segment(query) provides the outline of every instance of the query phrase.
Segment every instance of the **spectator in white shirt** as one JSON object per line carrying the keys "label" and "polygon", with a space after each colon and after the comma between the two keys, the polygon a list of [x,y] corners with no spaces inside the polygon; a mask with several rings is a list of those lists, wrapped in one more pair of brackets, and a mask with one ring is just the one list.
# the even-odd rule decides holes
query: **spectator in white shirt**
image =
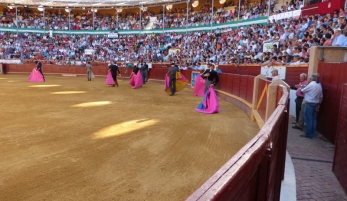
{"label": "spectator in white shirt", "polygon": [[280,80],[280,78],[278,74],[278,71],[279,70],[275,69],[271,71],[272,77],[272,82],[277,81],[275,80]]}
{"label": "spectator in white shirt", "polygon": [[317,112],[319,111],[321,102],[322,102],[323,97],[322,88],[321,84],[317,83],[318,79],[318,78],[317,74],[312,74],[310,77],[309,84],[304,88],[300,90],[305,94],[304,100],[305,102],[305,109],[304,116],[306,128],[305,131],[305,135],[301,135],[301,137],[313,138],[316,137],[316,130]]}

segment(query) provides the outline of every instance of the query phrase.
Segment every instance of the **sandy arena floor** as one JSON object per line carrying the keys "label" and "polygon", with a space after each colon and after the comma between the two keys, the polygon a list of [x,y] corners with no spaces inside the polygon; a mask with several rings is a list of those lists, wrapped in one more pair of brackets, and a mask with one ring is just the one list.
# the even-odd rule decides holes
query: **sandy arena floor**
{"label": "sandy arena floor", "polygon": [[184,200],[217,170],[257,133],[258,127],[245,113],[232,104],[224,100],[220,100],[221,113],[210,115],[197,113],[193,110],[202,99],[193,95],[193,90],[188,88],[171,98],[163,91],[163,82],[149,82],[139,89],[132,89],[128,83],[128,79],[121,80],[119,88],[106,86],[104,78],[97,78],[89,82],[83,77],[70,77],[46,76],[47,83],[26,83],[28,75],[11,75],[0,75],[0,201],[24,201],[59,200],[63,201],[130,200],[150,200],[159,201]]}

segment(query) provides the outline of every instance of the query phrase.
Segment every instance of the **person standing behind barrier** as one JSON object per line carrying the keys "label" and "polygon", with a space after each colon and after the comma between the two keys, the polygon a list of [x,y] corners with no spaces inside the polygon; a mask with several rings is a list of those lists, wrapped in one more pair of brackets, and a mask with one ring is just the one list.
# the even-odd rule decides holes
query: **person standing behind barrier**
{"label": "person standing behind barrier", "polygon": [[218,72],[214,71],[214,64],[209,64],[209,69],[206,69],[201,75],[203,79],[205,79],[204,93],[205,95],[210,86],[214,86],[219,82],[219,78],[217,73]]}
{"label": "person standing behind barrier", "polygon": [[295,99],[296,105],[296,121],[292,123],[298,124],[300,115],[301,110],[301,106],[304,99],[304,93],[301,92],[301,88],[302,90],[307,84],[307,75],[305,73],[301,73],[303,74],[300,74],[300,83],[294,86],[297,88],[296,93],[297,98]]}
{"label": "person standing behind barrier", "polygon": [[[297,129],[303,130],[305,126],[304,116],[306,103],[305,101],[305,97],[304,95],[304,100],[302,101],[301,108],[298,121],[292,128]],[[319,73],[315,73],[316,77],[317,75],[317,80],[316,82],[321,85],[319,81]],[[307,81],[306,82],[307,84]]]}
{"label": "person standing behind barrier", "polygon": [[86,65],[87,77],[88,81],[92,81],[91,80],[92,66],[89,61]]}
{"label": "person standing behind barrier", "polygon": [[280,80],[280,78],[278,74],[278,70],[277,69],[273,69],[271,72],[272,76],[272,82],[277,81],[275,80]]}
{"label": "person standing behind barrier", "polygon": [[119,85],[117,81],[117,71],[120,76],[121,76],[121,75],[118,65],[112,61],[111,62],[111,66],[110,64],[109,68],[111,72],[112,77],[115,83],[113,86],[113,88],[116,84],[117,86],[118,88],[119,86]]}
{"label": "person standing behind barrier", "polygon": [[45,80],[45,78],[42,71],[42,63],[39,61],[34,62],[37,64],[36,69],[36,70],[40,72],[43,77],[44,82]]}
{"label": "person standing behind barrier", "polygon": [[309,84],[304,88],[300,90],[305,94],[305,107],[304,118],[306,126],[305,133],[305,135],[301,135],[301,137],[313,138],[316,137],[317,112],[319,111],[321,102],[322,102],[323,96],[321,84],[317,83],[318,79],[318,78],[317,74],[311,74]]}
{"label": "person standing behind barrier", "polygon": [[175,94],[176,90],[176,73],[180,71],[179,70],[178,66],[173,64],[170,68],[167,73],[167,76],[169,76],[169,82],[170,92],[171,92],[170,96],[173,96]]}

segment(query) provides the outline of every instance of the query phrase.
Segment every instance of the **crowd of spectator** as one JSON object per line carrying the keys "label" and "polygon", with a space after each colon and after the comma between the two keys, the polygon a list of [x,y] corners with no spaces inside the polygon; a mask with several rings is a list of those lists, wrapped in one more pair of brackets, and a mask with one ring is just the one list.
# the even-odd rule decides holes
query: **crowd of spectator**
{"label": "crowd of spectator", "polygon": [[[317,15],[304,17],[297,19],[286,19],[269,21],[267,25],[260,25],[242,26],[235,29],[228,28],[211,31],[198,31],[185,34],[179,34],[172,32],[167,32],[163,34],[129,35],[121,35],[117,38],[110,38],[106,35],[76,35],[62,34],[51,37],[47,34],[28,33],[16,35],[8,32],[0,32],[0,58],[5,59],[33,59],[50,60],[62,65],[72,65],[81,64],[88,61],[97,61],[104,62],[113,61],[126,63],[143,61],[150,62],[177,62],[183,69],[187,68],[198,69],[206,63],[211,61],[217,64],[254,64],[268,65],[272,64],[293,65],[309,63],[310,50],[311,46],[347,46],[347,23],[346,19],[347,14],[342,8],[340,11],[336,10],[332,15],[328,14],[323,16]],[[85,55],[85,49],[94,49],[94,55]],[[262,49],[266,43],[275,43],[270,49]]]}
{"label": "crowd of spectator", "polygon": [[[16,8],[11,8],[5,7],[3,11],[3,15],[0,19],[0,27],[16,27],[21,28],[62,30],[90,30],[139,30],[142,21],[141,29],[147,28],[150,21],[150,17],[157,17],[150,29],[163,28],[163,12],[154,13],[151,11],[142,11],[140,20],[139,12],[135,13],[121,12],[116,15],[114,11],[110,14],[104,14],[94,13],[90,10],[80,13],[72,11],[69,19],[69,13],[59,10],[46,10],[43,18],[43,12],[34,12],[34,10],[26,8],[19,9],[17,23],[16,22]],[[241,20],[251,19],[268,15],[268,4],[264,2],[249,3],[243,0],[240,9],[240,15],[238,13],[238,5],[232,8],[227,4],[223,7],[214,9],[213,15],[211,15],[212,9],[211,5],[207,4],[197,11],[193,11],[191,6],[187,19],[187,12],[186,8],[175,8],[165,11],[164,20],[164,24],[165,28],[174,28],[190,26],[196,26],[214,24],[237,21],[239,16]],[[282,10],[275,11],[271,5],[271,13],[283,12],[300,8],[300,0],[293,0],[285,5]]]}

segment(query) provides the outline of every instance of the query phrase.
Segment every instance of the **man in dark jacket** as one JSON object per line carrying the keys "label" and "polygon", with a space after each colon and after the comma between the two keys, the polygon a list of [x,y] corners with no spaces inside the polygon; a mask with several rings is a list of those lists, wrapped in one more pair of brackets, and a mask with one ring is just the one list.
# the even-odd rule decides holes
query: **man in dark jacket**
{"label": "man in dark jacket", "polygon": [[148,73],[148,65],[144,62],[145,63],[141,62],[141,65],[138,67],[141,69],[141,73],[143,82],[144,85],[147,79]]}
{"label": "man in dark jacket", "polygon": [[115,83],[115,85],[113,85],[113,88],[116,84],[117,86],[117,87],[119,86],[117,80],[117,71],[119,75],[121,75],[120,72],[120,71],[117,64],[112,61],[110,66],[109,67],[112,77]]}
{"label": "man in dark jacket", "polygon": [[180,71],[179,70],[178,66],[173,64],[171,68],[170,66],[169,72],[168,70],[167,76],[169,76],[169,85],[171,93],[170,96],[173,96],[176,91],[176,72]]}
{"label": "man in dark jacket", "polygon": [[205,78],[205,82],[204,93],[206,93],[207,92],[210,86],[214,86],[219,82],[219,78],[217,72],[213,69],[215,68],[214,64],[210,63],[209,65],[209,69],[206,69],[201,75],[204,80]]}
{"label": "man in dark jacket", "polygon": [[38,71],[42,74],[44,82],[45,80],[45,78],[42,71],[42,63],[39,61],[34,62],[37,64],[36,69]]}

